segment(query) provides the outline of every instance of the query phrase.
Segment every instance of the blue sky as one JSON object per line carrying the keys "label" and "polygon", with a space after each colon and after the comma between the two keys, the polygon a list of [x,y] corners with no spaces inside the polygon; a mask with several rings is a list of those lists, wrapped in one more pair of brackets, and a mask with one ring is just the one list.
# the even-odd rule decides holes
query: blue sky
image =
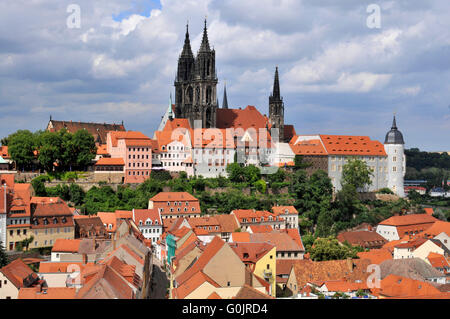
{"label": "blue sky", "polygon": [[[446,0],[407,0],[385,1],[345,0],[163,0],[159,1],[127,0],[43,0],[37,1],[18,0],[0,2],[0,138],[21,129],[37,130],[45,128],[51,114],[54,119],[65,120],[125,123],[127,130],[140,130],[151,137],[167,107],[177,68],[177,60],[183,45],[186,21],[188,20],[194,54],[199,49],[204,17],[208,17],[209,42],[216,49],[219,101],[222,101],[223,84],[226,79],[229,105],[236,108],[254,104],[263,114],[268,113],[268,97],[272,88],[274,69],[279,65],[281,90],[285,103],[286,122],[295,125],[298,134],[342,134],[365,135],[382,141],[392,122],[392,114],[396,111],[398,128],[403,132],[407,146],[430,151],[450,151],[450,2]],[[80,29],[67,27],[67,6],[73,3],[80,5]],[[369,28],[367,6],[374,3],[380,7],[380,28]]]}

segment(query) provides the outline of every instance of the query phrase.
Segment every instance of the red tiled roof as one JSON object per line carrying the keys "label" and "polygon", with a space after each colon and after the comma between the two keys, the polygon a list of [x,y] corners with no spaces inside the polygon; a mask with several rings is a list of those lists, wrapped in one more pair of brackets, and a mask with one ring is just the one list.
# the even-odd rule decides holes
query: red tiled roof
{"label": "red tiled roof", "polygon": [[328,154],[322,143],[320,139],[311,139],[313,140],[309,140],[301,141],[297,144],[293,144],[297,141],[295,141],[291,144],[290,145],[293,152],[297,155],[326,155]]}
{"label": "red tiled roof", "polygon": [[426,282],[419,281],[404,277],[393,275],[391,274],[381,280],[380,284],[380,288],[375,288],[371,291],[376,295],[380,295],[388,297],[414,297],[430,295],[439,294],[441,293],[437,288]]}
{"label": "red tiled roof", "polygon": [[17,288],[23,288],[25,282],[27,278],[32,278],[35,280],[37,276],[30,267],[25,264],[19,257],[7,265],[0,269],[0,272],[11,281],[12,284]]}
{"label": "red tiled roof", "polygon": [[156,195],[149,200],[155,202],[180,201],[198,201],[198,199],[186,192],[161,192]]}
{"label": "red tiled roof", "polygon": [[125,165],[123,158],[105,158],[105,157],[100,159],[96,162],[95,166],[105,165],[110,166],[112,165],[123,166]]}
{"label": "red tiled roof", "polygon": [[246,284],[243,284],[245,285],[241,288],[233,299],[274,299],[273,297],[258,290]]}
{"label": "red tiled roof", "polygon": [[426,214],[409,214],[411,215],[395,216],[391,217],[379,223],[380,225],[401,226],[406,226],[420,224],[424,224],[433,223],[437,221],[437,219],[433,217]]}
{"label": "red tiled roof", "polygon": [[355,136],[333,135],[320,135],[320,137],[326,150],[329,155],[358,155],[387,156],[383,145],[378,141],[372,141],[369,137],[365,136]]}
{"label": "red tiled roof", "polygon": [[425,229],[423,233],[426,236],[430,237],[434,237],[444,232],[445,233],[449,236],[450,236],[450,222],[440,221],[442,220],[438,220],[428,228]]}
{"label": "red tiled roof", "polygon": [[76,288],[60,287],[47,287],[45,288],[33,287],[31,288],[22,288],[19,290],[18,299],[51,299],[49,300],[58,299],[75,299],[76,292]]}
{"label": "red tiled roof", "polygon": [[151,139],[147,136],[144,134],[140,132],[130,131],[112,131],[108,133],[110,135],[111,139],[111,143],[113,147],[117,147],[118,143],[118,140],[125,140],[126,145],[129,146],[151,146]]}
{"label": "red tiled roof", "polygon": [[298,243],[296,239],[292,238],[287,232],[282,232],[274,231],[270,233],[260,233],[250,234],[250,242],[267,242],[276,246],[277,252],[281,251],[286,252],[304,252],[304,247]]}
{"label": "red tiled roof", "polygon": [[250,242],[250,233],[246,232],[233,232],[231,235],[233,242]]}
{"label": "red tiled roof", "polygon": [[10,157],[8,151],[8,146],[0,146],[0,156],[4,158],[4,159],[8,159]]}
{"label": "red tiled roof", "polygon": [[298,211],[296,210],[294,206],[273,206],[272,209],[273,213],[277,214],[278,215],[283,215],[287,213],[287,214],[291,214],[298,215]]}
{"label": "red tiled roof", "polygon": [[177,299],[183,299],[190,294],[204,283],[207,282],[217,288],[221,286],[217,284],[217,283],[208,276],[201,271],[199,271],[196,273],[182,284],[175,288],[176,290],[176,295]]}
{"label": "red tiled roof", "polygon": [[253,106],[248,106],[244,109],[217,109],[217,121],[216,126],[221,129],[232,128],[236,128],[240,127],[246,130],[250,128],[258,129],[261,128],[266,128],[268,121],[267,117],[265,117]]}
{"label": "red tiled roof", "polygon": [[391,253],[388,249],[384,248],[379,248],[381,249],[371,249],[370,251],[366,252],[358,252],[357,255],[360,259],[368,259],[370,260],[372,264],[381,264],[383,261],[388,260],[392,260],[393,258]]}
{"label": "red tiled roof", "polygon": [[160,214],[157,209],[134,209],[133,219],[137,226],[141,222],[145,225],[147,220],[151,220],[153,226],[154,225],[161,225],[162,227],[162,223]]}
{"label": "red tiled roof", "polygon": [[273,227],[270,225],[252,225],[248,228],[254,233],[262,233],[271,232],[273,231]]}
{"label": "red tiled roof", "polygon": [[272,250],[275,246],[271,244],[267,243],[239,243],[235,242],[233,243],[229,243],[229,245],[233,250],[245,264],[249,263],[254,264]]}
{"label": "red tiled roof", "polygon": [[337,235],[337,239],[342,243],[346,241],[351,244],[369,248],[373,247],[382,246],[388,241],[377,233],[372,231],[350,231],[348,232],[343,232]]}
{"label": "red tiled roof", "polygon": [[87,130],[94,137],[95,141],[101,144],[106,144],[106,136],[109,131],[126,131],[123,125],[116,124],[98,123],[90,123],[67,121],[59,121],[51,120],[53,128],[49,129],[50,132],[54,132],[66,128],[70,133],[74,133],[79,130]]}
{"label": "red tiled roof", "polygon": [[78,268],[81,272],[85,267],[89,267],[94,266],[94,263],[86,263],[86,264],[81,262],[77,263],[78,262],[40,262],[39,267],[39,273],[59,273],[74,272],[79,270],[77,270]]}
{"label": "red tiled roof", "polygon": [[[431,251],[427,257],[427,258],[431,265],[435,268],[444,268],[449,267],[450,269],[450,265],[448,261],[444,256],[445,255],[435,253]],[[449,273],[450,273],[450,271],[446,272]]]}
{"label": "red tiled roof", "polygon": [[[230,213],[234,214],[239,221],[240,223],[244,223],[261,222],[266,221],[264,222],[270,221],[269,217],[272,217],[272,221],[283,221],[284,219],[283,217],[279,217],[279,216],[273,213],[266,211],[259,211],[248,209],[247,210],[241,209],[236,209],[238,210],[234,210]],[[255,221],[253,221],[253,218],[255,218]],[[245,219],[246,221],[243,220]]]}
{"label": "red tiled roof", "polygon": [[233,232],[239,227],[236,219],[234,215],[226,214],[218,214],[220,215],[215,215],[215,217],[218,221],[220,225],[222,233],[223,232],[231,233]]}
{"label": "red tiled roof", "polygon": [[52,252],[69,252],[74,253],[78,252],[80,246],[81,240],[77,239],[56,239],[54,244],[52,248]]}
{"label": "red tiled roof", "polygon": [[209,262],[218,252],[223,246],[225,242],[216,236],[208,245],[201,255],[191,268],[190,268],[176,278],[177,284],[181,285],[195,274],[203,269]]}

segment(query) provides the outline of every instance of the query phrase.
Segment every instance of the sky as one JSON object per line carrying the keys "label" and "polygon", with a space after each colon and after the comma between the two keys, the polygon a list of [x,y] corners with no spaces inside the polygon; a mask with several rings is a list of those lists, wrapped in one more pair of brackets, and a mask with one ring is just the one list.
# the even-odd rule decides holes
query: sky
{"label": "sky", "polygon": [[17,0],[0,2],[0,138],[22,129],[33,131],[46,129],[50,116],[56,120],[108,123],[124,123],[127,130],[141,131],[152,137],[169,103],[169,94],[173,94],[178,58],[183,46],[187,21],[194,55],[200,46],[205,16],[207,20],[210,46],[215,47],[219,102],[222,102],[223,87],[226,80],[229,107],[236,108],[254,105],[264,114],[268,114],[268,98],[272,89],[275,67],[279,66],[281,90],[285,105],[285,123],[294,124],[297,134],[341,134],[369,136],[382,142],[391,125],[394,112],[408,148],[416,147],[428,151],[450,151],[450,10],[449,0],[368,0],[130,0]]}

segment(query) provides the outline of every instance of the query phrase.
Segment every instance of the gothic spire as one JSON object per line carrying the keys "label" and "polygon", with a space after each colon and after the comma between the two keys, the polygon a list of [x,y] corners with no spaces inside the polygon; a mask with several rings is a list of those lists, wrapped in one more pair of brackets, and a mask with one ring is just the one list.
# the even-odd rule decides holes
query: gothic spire
{"label": "gothic spire", "polygon": [[193,54],[191,48],[189,35],[188,24],[186,26],[186,30],[185,41],[182,53],[181,55],[184,56],[193,56]]}
{"label": "gothic spire", "polygon": [[394,113],[392,128],[390,129],[395,130],[397,130],[398,129],[396,123],[396,118]]}
{"label": "gothic spire", "polygon": [[226,90],[226,84],[225,82],[224,89],[224,94],[222,106],[223,109],[228,109],[227,93]]}
{"label": "gothic spire", "polygon": [[274,82],[273,88],[273,92],[272,97],[277,100],[279,100],[281,99],[280,90],[279,78],[278,69],[278,65],[276,68]]}
{"label": "gothic spire", "polygon": [[172,95],[172,93],[170,93],[170,97],[168,111],[168,117],[170,121],[174,118],[173,113]]}
{"label": "gothic spire", "polygon": [[202,41],[200,49],[200,52],[209,52],[210,50],[209,42],[208,38],[207,27],[207,21],[205,17],[205,21],[203,35]]}

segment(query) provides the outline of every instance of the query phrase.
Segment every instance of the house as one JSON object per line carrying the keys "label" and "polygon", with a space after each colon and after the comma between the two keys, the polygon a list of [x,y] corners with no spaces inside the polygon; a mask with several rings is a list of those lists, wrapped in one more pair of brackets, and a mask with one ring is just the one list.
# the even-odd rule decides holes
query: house
{"label": "house", "polygon": [[19,291],[24,288],[31,287],[38,283],[39,279],[38,275],[28,266],[20,259],[17,259],[0,269],[0,299],[18,299]]}
{"label": "house", "polygon": [[230,241],[231,233],[235,232],[239,227],[238,221],[234,215],[226,214],[219,214],[214,216],[218,221],[220,226],[221,232],[221,237],[223,241],[229,242]]}
{"label": "house", "polygon": [[344,280],[356,283],[365,283],[371,273],[368,270],[368,266],[370,265],[370,261],[366,259],[356,259],[336,260],[317,262],[306,260],[297,260],[292,266],[286,285],[292,292],[295,296],[309,282],[322,282],[334,280]]}
{"label": "house", "polygon": [[[241,288],[246,284],[264,293],[269,289],[269,285],[262,279],[251,273],[229,245],[216,236],[208,245],[198,259],[184,272],[176,277],[171,283],[171,293],[170,295],[172,299],[203,299],[209,297],[214,291],[223,299],[229,299],[236,296]],[[225,263],[228,267],[222,267]]]}
{"label": "house", "polygon": [[281,260],[276,260],[276,278],[277,290],[278,288],[277,296],[281,294],[281,290],[282,291],[286,289],[286,285],[293,265],[296,261],[296,259],[279,259]]}
{"label": "house", "polygon": [[104,224],[103,223],[100,217],[96,216],[84,215],[74,215],[75,231],[75,238],[95,238],[99,239],[102,238],[104,239],[109,238],[109,235]]}
{"label": "house", "polygon": [[398,240],[406,235],[416,235],[423,232],[428,228],[432,226],[437,220],[437,219],[433,217],[426,214],[411,214],[407,215],[399,216],[394,216],[387,219],[379,223],[376,229],[376,232],[389,241]]}
{"label": "house", "polygon": [[439,220],[437,220],[432,226],[428,228],[423,232],[423,236],[427,237],[427,238],[440,240],[445,247],[450,250],[450,222],[446,222]]}
{"label": "house", "polygon": [[160,213],[162,219],[170,218],[189,217],[200,217],[201,212],[200,207],[199,200],[190,194],[186,192],[160,192],[149,200],[149,204],[148,209],[157,209]]}
{"label": "house", "polygon": [[421,238],[414,239],[407,242],[402,243],[398,244],[394,247],[394,252],[393,257],[394,259],[415,258],[419,258],[425,260],[430,252],[434,252],[440,254],[444,254],[444,250],[440,247],[432,240],[425,238],[419,237]]}
{"label": "house", "polygon": [[286,228],[297,228],[298,230],[298,212],[295,208],[294,206],[276,206],[272,207],[272,212],[277,215],[283,217],[286,223]]}
{"label": "house", "polygon": [[404,298],[411,297],[416,298],[426,296],[440,295],[441,293],[439,290],[429,283],[401,276],[390,274],[381,280],[380,284],[380,288],[371,288],[372,293],[379,298]]}
{"label": "house", "polygon": [[450,264],[448,260],[443,256],[445,255],[434,253],[435,252],[430,252],[425,261],[429,263],[431,266],[445,275],[449,275],[450,273]]}
{"label": "house", "polygon": [[46,130],[50,132],[55,132],[65,128],[68,132],[73,134],[79,130],[85,130],[91,134],[94,138],[95,142],[97,146],[107,143],[107,133],[111,131],[125,131],[125,128],[123,124],[107,123],[76,122],[74,121],[59,121],[53,120],[50,116],[50,120],[47,126]]}
{"label": "house", "polygon": [[45,197],[33,197],[31,200],[31,234],[34,238],[33,242],[29,248],[33,248],[52,247],[57,239],[74,239],[75,233],[75,227],[73,213],[65,202],[59,198]]}
{"label": "house", "polygon": [[386,260],[380,264],[380,274],[382,279],[391,274],[425,282],[425,281],[433,283],[443,284],[446,283],[446,277],[441,273],[435,269],[429,264],[423,260],[418,258],[412,258],[408,259],[400,259]]}
{"label": "house", "polygon": [[266,280],[270,285],[269,295],[276,297],[276,248],[273,244],[265,243],[229,243],[230,246],[249,270],[257,276]]}
{"label": "house", "polygon": [[[6,197],[9,207],[6,222],[6,240],[4,243],[6,249],[10,251],[20,249],[20,246],[24,240],[30,240],[32,235],[31,228],[31,199],[34,192],[31,185],[27,183],[22,184],[13,182],[10,185],[11,195]],[[14,177],[13,173],[11,176]]]}
{"label": "house", "polygon": [[274,297],[272,297],[246,284],[243,284],[245,285],[241,288],[233,299],[245,299],[247,300],[252,299],[250,300],[259,299],[274,299]]}
{"label": "house", "polygon": [[254,225],[270,225],[274,229],[282,229],[286,228],[286,226],[284,218],[277,215],[273,213],[266,211],[259,211],[248,209],[244,210],[240,209],[238,210],[233,210],[230,214],[235,216],[239,223],[240,227],[242,231],[246,231],[249,226]]}
{"label": "house", "polygon": [[64,255],[69,255],[80,252],[79,251],[82,240],[72,239],[56,239],[51,251],[51,261],[53,262],[57,262],[61,261],[61,256]]}
{"label": "house", "polygon": [[[107,151],[111,156],[111,158],[120,158],[124,163],[124,183],[141,183],[150,177],[152,166],[152,150],[153,142],[149,137],[140,132],[126,131],[128,132],[118,131],[112,131],[107,133]],[[118,161],[116,166],[120,166]]]}
{"label": "house", "polygon": [[377,233],[372,231],[348,231],[346,232],[342,232],[338,234],[337,239],[342,243],[347,242],[353,246],[360,246],[364,248],[373,249],[377,249],[382,248],[384,244],[386,244],[387,240]]}
{"label": "house", "polygon": [[326,172],[330,178],[335,191],[341,190],[341,183],[343,167],[348,160],[355,157],[365,162],[373,171],[372,184],[367,191],[375,191],[382,188],[387,187],[388,175],[388,155],[382,143],[378,141],[372,140],[366,136],[328,135],[299,135],[293,137],[290,142],[291,147],[296,155],[301,155],[306,163],[310,163],[311,167],[307,171],[309,174],[320,169]]}
{"label": "house", "polygon": [[125,163],[123,158],[115,158],[103,157],[97,160],[94,166],[94,181],[98,183],[99,182],[116,183],[125,183]]}
{"label": "house", "polygon": [[132,220],[133,216],[132,215],[132,211],[122,211],[118,210],[118,211],[112,213],[110,212],[98,212],[96,216],[100,218],[109,235],[110,236],[114,236],[115,232],[116,234],[117,226],[119,225],[118,221],[123,220]]}
{"label": "house", "polygon": [[39,272],[38,274],[41,279],[45,281],[47,287],[52,288],[61,288],[66,287],[81,288],[80,274],[82,270],[86,267],[90,267],[94,265],[94,263],[74,262],[54,262],[50,261],[48,262],[44,261],[39,263]]}
{"label": "house", "polygon": [[189,122],[185,119],[171,117],[165,124],[161,130],[155,131],[154,138],[154,147],[158,150],[155,153],[154,162],[158,165],[158,169],[163,169],[170,172],[186,172],[188,176],[192,176],[194,172],[193,162],[192,158],[191,129]]}
{"label": "house", "polygon": [[161,216],[157,209],[133,209],[133,220],[145,238],[151,241],[152,246],[156,247],[157,243],[161,236],[163,231],[163,226]]}
{"label": "house", "polygon": [[285,259],[302,259],[305,252],[305,250],[300,238],[286,232],[278,231],[274,231],[269,233],[256,233],[250,234],[250,242],[269,243],[275,245],[276,249],[276,260]]}

